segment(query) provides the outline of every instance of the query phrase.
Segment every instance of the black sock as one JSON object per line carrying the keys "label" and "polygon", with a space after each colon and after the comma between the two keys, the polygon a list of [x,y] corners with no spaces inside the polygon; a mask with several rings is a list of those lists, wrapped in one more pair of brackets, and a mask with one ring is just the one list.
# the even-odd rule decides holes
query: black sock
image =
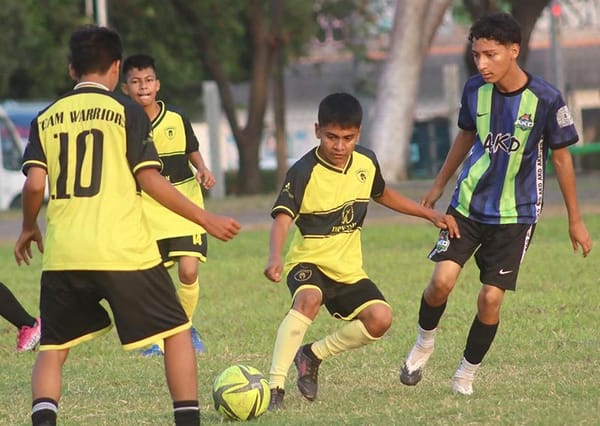
{"label": "black sock", "polygon": [[32,413],[31,418],[33,426],[56,426],[57,417],[58,403],[54,400],[50,398],[39,398],[34,400],[32,404]]}
{"label": "black sock", "polygon": [[475,316],[470,330],[468,336],[464,353],[465,359],[472,364],[480,364],[486,353],[487,353],[495,337],[499,323],[492,325],[488,325],[484,324]]}
{"label": "black sock", "polygon": [[428,304],[425,299],[423,294],[421,301],[419,312],[419,318],[418,322],[422,329],[427,330],[431,330],[435,329],[438,325],[447,305],[447,302],[445,302],[441,305],[437,307],[433,307]]}
{"label": "black sock", "polygon": [[12,324],[19,329],[24,326],[34,327],[36,319],[27,312],[9,289],[4,284],[0,282],[0,315]]}
{"label": "black sock", "polygon": [[173,404],[175,423],[176,426],[196,426],[200,425],[200,418],[199,405],[197,400],[191,400],[187,401],[174,401]]}

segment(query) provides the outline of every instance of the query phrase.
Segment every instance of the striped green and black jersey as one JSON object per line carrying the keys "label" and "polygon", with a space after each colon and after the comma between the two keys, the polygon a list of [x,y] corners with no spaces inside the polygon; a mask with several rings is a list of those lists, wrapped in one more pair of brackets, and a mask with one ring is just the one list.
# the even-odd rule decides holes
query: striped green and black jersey
{"label": "striped green and black jersey", "polygon": [[[199,206],[204,207],[202,191],[188,159],[190,153],[198,151],[199,144],[189,121],[178,112],[159,101],[160,111],[156,118],[152,121],[152,134],[155,145],[163,165],[161,173],[171,182],[173,186],[189,199]],[[166,208],[161,205],[147,194],[143,193],[143,204],[145,213],[155,240],[206,233],[203,228]]]}
{"label": "striped green and black jersey", "polygon": [[459,176],[451,204],[459,213],[478,222],[493,224],[523,223],[528,224],[536,222],[542,210],[545,172],[545,165],[549,149],[562,148],[577,142],[578,136],[570,113],[558,90],[540,78],[529,75],[526,86],[515,92],[506,94],[498,91],[493,84],[486,83],[479,74],[470,78],[464,87],[458,125],[462,129],[476,132],[476,139]]}
{"label": "striped green and black jersey", "polygon": [[283,186],[271,212],[273,217],[280,213],[287,214],[293,218],[297,227],[286,258],[285,267],[286,271],[301,262],[313,263],[330,278],[338,282],[351,284],[367,277],[362,265],[362,252],[360,236],[370,198],[380,196],[383,192],[385,185],[375,154],[362,146],[357,146],[343,170],[332,166],[319,155],[318,148],[314,148],[306,154],[289,169]]}
{"label": "striped green and black jersey", "polygon": [[39,114],[32,122],[29,142],[24,155],[23,170],[26,174],[31,167],[42,167],[47,171],[50,197],[47,209],[43,270],[135,270],[148,268],[160,263],[160,255],[144,218],[140,193],[134,174],[141,169],[149,167],[160,169],[161,165],[150,136],[150,123],[141,107],[127,100],[120,100],[103,86],[93,83],[80,83],[74,89],[57,100]]}

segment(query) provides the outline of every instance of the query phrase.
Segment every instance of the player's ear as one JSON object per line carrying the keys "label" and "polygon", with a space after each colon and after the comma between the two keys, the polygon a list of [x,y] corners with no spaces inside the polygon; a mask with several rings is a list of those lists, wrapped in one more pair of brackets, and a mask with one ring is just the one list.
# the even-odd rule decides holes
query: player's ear
{"label": "player's ear", "polygon": [[158,78],[156,81],[156,92],[159,92],[160,88],[160,81]]}
{"label": "player's ear", "polygon": [[314,124],[315,130],[315,135],[317,139],[319,139],[321,138],[320,131],[320,127],[318,123],[316,123]]}
{"label": "player's ear", "polygon": [[511,53],[514,59],[518,58],[518,57],[520,53],[520,45],[517,43],[513,43],[510,48]]}
{"label": "player's ear", "polygon": [[69,72],[69,74],[72,80],[77,81],[78,79],[78,77],[72,65],[73,64],[69,64],[68,68]]}
{"label": "player's ear", "polygon": [[128,90],[127,88],[127,84],[123,82],[120,86],[121,90],[125,95],[129,96]]}

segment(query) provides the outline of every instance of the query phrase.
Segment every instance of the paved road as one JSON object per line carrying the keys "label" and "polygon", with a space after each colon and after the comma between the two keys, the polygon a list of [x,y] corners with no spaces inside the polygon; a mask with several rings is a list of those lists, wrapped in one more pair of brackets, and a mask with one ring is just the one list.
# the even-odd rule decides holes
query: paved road
{"label": "paved road", "polygon": [[[209,200],[206,207],[216,213],[231,215],[237,219],[242,225],[242,230],[257,229],[268,229],[271,222],[269,214],[270,206],[273,200],[266,197],[240,197],[236,199],[218,200]],[[582,174],[578,175],[578,196],[581,210],[585,214],[600,214],[600,172]],[[542,217],[552,215],[567,215],[563,204],[562,197],[555,178],[548,177],[545,192],[545,205]],[[367,223],[379,222],[402,223],[415,223],[423,220],[404,215],[400,215],[372,201],[367,217]],[[0,213],[0,242],[14,242],[20,230],[21,219],[18,212]],[[425,193],[431,184],[430,180],[404,182],[393,187],[411,199],[418,200]],[[450,185],[438,204],[438,208],[442,209],[446,207],[452,191]]]}

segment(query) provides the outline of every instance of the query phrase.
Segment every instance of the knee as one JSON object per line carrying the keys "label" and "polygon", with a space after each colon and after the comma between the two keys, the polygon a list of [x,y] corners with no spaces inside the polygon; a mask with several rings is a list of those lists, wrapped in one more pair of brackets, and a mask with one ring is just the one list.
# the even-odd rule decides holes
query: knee
{"label": "knee", "polygon": [[179,273],[179,281],[185,284],[192,284],[196,281],[198,276],[197,273],[197,269],[195,268],[181,268],[180,266]]}
{"label": "knee", "polygon": [[481,311],[488,312],[492,311],[494,312],[499,311],[500,307],[502,303],[504,294],[504,290],[496,287],[490,286],[484,286],[480,292],[478,296],[478,307]]}
{"label": "knee", "polygon": [[425,298],[428,304],[432,306],[438,306],[442,304],[447,300],[450,293],[454,287],[455,281],[447,277],[433,277],[424,292]]}
{"label": "knee", "polygon": [[361,319],[367,330],[370,335],[375,338],[381,337],[388,331],[391,326],[393,318],[392,310],[386,305],[380,304],[367,315]]}
{"label": "knee", "polygon": [[298,293],[294,299],[293,305],[293,309],[301,313],[311,319],[315,318],[320,308],[322,301],[322,296],[320,292],[316,290],[303,290]]}

